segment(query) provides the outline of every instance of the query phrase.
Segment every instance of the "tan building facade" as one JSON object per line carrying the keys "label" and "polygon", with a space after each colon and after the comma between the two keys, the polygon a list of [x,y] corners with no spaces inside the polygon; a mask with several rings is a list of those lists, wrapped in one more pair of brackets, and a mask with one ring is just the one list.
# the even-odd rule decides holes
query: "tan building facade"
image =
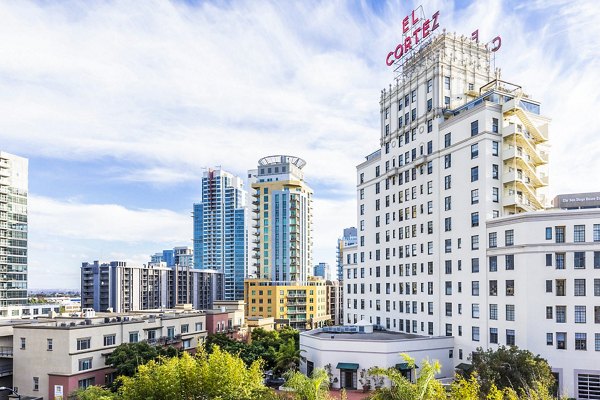
{"label": "tan building facade", "polygon": [[203,343],[206,336],[206,314],[197,312],[182,312],[166,311],[162,313],[146,313],[122,315],[106,314],[89,318],[59,318],[51,320],[43,320],[13,327],[13,386],[18,388],[20,395],[42,396],[51,400],[60,398],[61,392],[65,398],[74,390],[94,385],[110,384],[114,378],[112,370],[106,363],[106,357],[120,344],[144,341],[157,346],[170,345],[193,352],[198,345]]}
{"label": "tan building facade", "polygon": [[247,305],[247,317],[273,317],[277,326],[288,325],[301,330],[310,329],[324,325],[331,318],[327,312],[327,289],[325,280],[316,279],[303,282],[273,282],[263,279],[247,279],[245,283],[245,293]]}

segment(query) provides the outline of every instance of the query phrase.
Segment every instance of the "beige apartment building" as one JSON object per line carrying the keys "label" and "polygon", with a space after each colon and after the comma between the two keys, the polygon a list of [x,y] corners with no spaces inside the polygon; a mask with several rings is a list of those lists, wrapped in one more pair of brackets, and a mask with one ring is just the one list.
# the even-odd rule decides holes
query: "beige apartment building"
{"label": "beige apartment building", "polygon": [[170,345],[193,352],[199,344],[203,343],[207,334],[206,314],[195,311],[182,311],[178,310],[158,313],[102,314],[95,315],[91,310],[82,318],[58,318],[50,320],[37,320],[27,324],[13,326],[13,385],[21,395],[40,396],[52,400],[63,400],[74,390],[94,385],[110,384],[114,378],[113,370],[106,364],[106,358],[119,344],[143,341],[156,345]]}

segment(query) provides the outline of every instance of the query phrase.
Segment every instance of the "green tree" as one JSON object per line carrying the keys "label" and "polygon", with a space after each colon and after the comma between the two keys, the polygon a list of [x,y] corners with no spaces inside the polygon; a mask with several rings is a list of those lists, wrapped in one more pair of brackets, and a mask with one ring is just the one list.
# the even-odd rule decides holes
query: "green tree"
{"label": "green tree", "polygon": [[[414,384],[405,377],[395,368],[373,368],[369,370],[369,375],[384,377],[390,380],[391,384],[390,386],[379,387],[369,399],[376,400],[425,400],[442,399],[446,398],[445,390],[441,382],[434,378],[440,372],[441,367],[438,361],[430,362],[426,360],[421,364],[420,373]],[[415,364],[414,359],[402,352],[401,356],[408,365],[409,368],[414,368]]]}
{"label": "green tree", "polygon": [[275,362],[275,372],[278,373],[289,371],[297,371],[299,367],[300,363],[304,358],[301,353],[305,350],[297,349],[294,339],[289,338],[287,342],[281,344],[277,352]]}
{"label": "green tree", "polygon": [[285,387],[292,389],[294,392],[294,398],[297,400],[330,400],[329,391],[329,378],[326,371],[323,369],[317,368],[313,372],[310,378],[297,371],[292,371],[288,372]]}
{"label": "green tree", "polygon": [[540,356],[514,346],[501,346],[496,350],[489,349],[485,351],[480,347],[472,356],[473,373],[475,373],[480,384],[482,393],[486,397],[494,384],[499,390],[511,387],[517,393],[536,393],[543,388],[548,392],[554,386],[555,380],[548,362]]}
{"label": "green tree", "polygon": [[209,354],[202,350],[197,357],[193,357],[186,353],[177,358],[154,360],[140,366],[137,373],[132,377],[120,377],[121,385],[118,393],[120,398],[130,400],[189,399],[240,400],[262,399],[272,397],[271,391],[263,385],[261,362],[256,362],[248,369],[240,357],[221,350],[218,346],[214,346],[213,352]]}
{"label": "green tree", "polygon": [[69,397],[70,400],[117,400],[117,395],[109,390],[103,388],[98,386],[91,386],[86,389],[80,389],[70,394]]}

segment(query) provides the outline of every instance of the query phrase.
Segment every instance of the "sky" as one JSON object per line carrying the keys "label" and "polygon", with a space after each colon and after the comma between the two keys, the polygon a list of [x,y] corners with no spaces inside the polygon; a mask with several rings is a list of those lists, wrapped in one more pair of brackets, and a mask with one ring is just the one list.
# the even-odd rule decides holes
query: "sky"
{"label": "sky", "polygon": [[384,58],[401,38],[401,19],[421,3],[427,15],[439,10],[441,28],[469,36],[477,28],[482,42],[501,35],[502,47],[496,54],[496,67],[501,68],[503,79],[522,85],[527,94],[542,103],[542,113],[551,118],[550,194],[600,191],[594,171],[600,171],[600,130],[597,117],[600,103],[600,8],[593,1],[373,1],[148,1],[141,2],[79,1],[0,2],[0,150],[29,158],[29,288],[78,288],[80,262],[124,260],[139,264],[147,262],[150,254],[179,245],[192,245],[192,203],[200,201],[200,180],[204,169],[217,166],[243,177],[264,155],[289,154],[306,159],[305,177],[314,190],[314,262],[335,263],[335,243],[345,227],[356,225],[356,165],[379,146],[379,94],[395,77]]}

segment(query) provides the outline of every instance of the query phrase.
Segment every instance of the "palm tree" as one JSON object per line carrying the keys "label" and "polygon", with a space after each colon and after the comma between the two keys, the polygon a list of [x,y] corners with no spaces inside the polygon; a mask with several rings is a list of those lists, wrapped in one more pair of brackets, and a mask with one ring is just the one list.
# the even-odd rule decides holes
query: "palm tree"
{"label": "palm tree", "polygon": [[310,378],[297,371],[287,373],[287,381],[284,386],[293,390],[295,395],[295,399],[300,400],[330,400],[329,391],[329,378],[326,371],[323,369],[319,368],[314,370]]}
{"label": "palm tree", "polygon": [[295,340],[290,339],[286,342],[281,344],[279,349],[276,355],[275,362],[275,372],[297,371],[299,367],[301,361],[305,360],[301,353],[306,350],[300,350],[296,348]]}
{"label": "palm tree", "polygon": [[[374,368],[369,371],[371,375],[385,377],[391,381],[391,386],[378,388],[370,398],[372,400],[428,400],[445,398],[445,392],[441,383],[434,376],[440,372],[441,366],[437,360],[431,363],[426,360],[421,364],[420,374],[415,383],[413,383],[404,376],[395,368]],[[414,359],[406,354],[400,354],[411,369],[415,367]]]}

